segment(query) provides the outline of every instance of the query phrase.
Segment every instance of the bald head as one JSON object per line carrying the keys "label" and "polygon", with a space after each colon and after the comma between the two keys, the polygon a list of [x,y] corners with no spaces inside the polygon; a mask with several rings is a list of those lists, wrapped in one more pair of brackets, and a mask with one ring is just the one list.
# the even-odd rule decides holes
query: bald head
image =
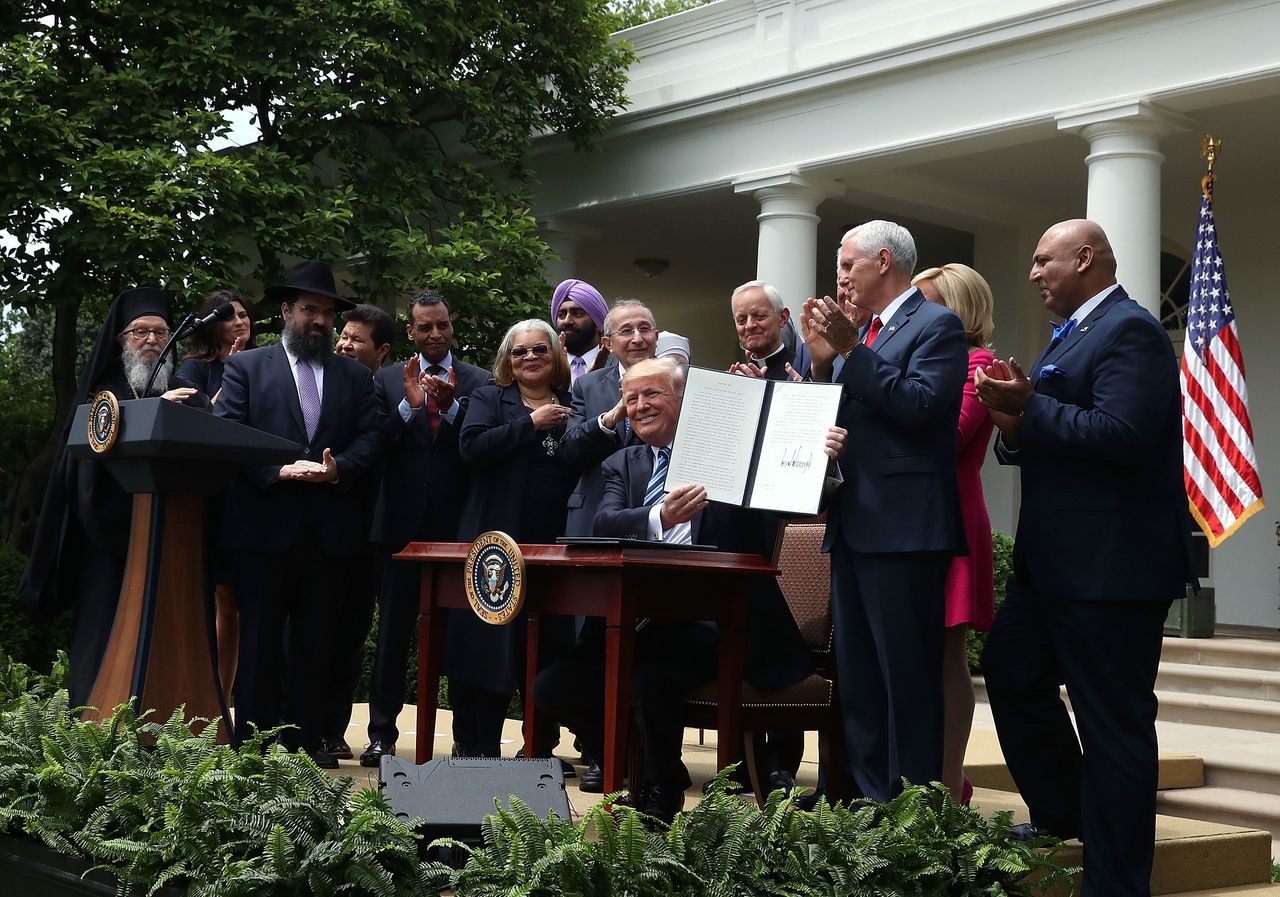
{"label": "bald head", "polygon": [[1104,231],[1096,222],[1086,219],[1072,219],[1055,224],[1044,233],[1036,248],[1029,277],[1039,290],[1046,308],[1055,315],[1066,318],[1092,297],[1115,283],[1116,262],[1113,251]]}

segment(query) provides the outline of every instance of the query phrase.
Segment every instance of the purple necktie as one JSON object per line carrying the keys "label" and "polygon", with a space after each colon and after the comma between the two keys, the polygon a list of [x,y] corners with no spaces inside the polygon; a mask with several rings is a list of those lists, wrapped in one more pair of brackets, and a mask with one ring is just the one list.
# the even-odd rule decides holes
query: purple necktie
{"label": "purple necktie", "polygon": [[579,356],[570,356],[571,370],[571,382],[575,382],[580,376],[586,372],[586,364],[584,359]]}
{"label": "purple necktie", "polygon": [[321,404],[314,372],[310,364],[300,358],[297,363],[297,382],[299,398],[305,426],[308,444],[314,438],[320,414]]}

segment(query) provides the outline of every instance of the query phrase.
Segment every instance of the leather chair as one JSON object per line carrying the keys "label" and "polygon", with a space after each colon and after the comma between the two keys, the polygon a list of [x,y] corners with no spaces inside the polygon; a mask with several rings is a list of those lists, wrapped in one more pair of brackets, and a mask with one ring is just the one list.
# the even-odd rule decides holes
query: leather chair
{"label": "leather chair", "polygon": [[[764,753],[764,732],[772,730],[796,729],[819,732],[819,755],[829,801],[849,796],[843,761],[843,733],[833,651],[833,628],[830,599],[830,565],[828,556],[820,552],[826,524],[809,519],[782,524],[774,559],[781,572],[779,585],[804,639],[813,654],[816,672],[787,688],[765,692],[743,683],[741,722],[746,744],[747,767],[757,801],[762,804],[767,796],[764,783],[760,782],[756,759]],[[686,725],[715,729],[717,705],[715,683],[694,691],[686,701]]]}

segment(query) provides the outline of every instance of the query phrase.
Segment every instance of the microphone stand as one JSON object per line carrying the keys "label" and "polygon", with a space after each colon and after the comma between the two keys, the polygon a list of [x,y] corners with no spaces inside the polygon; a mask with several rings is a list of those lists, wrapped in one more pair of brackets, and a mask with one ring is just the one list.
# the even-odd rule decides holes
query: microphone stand
{"label": "microphone stand", "polygon": [[167,357],[172,357],[176,352],[176,347],[179,340],[186,337],[191,331],[191,326],[195,318],[194,313],[188,315],[172,334],[163,349],[149,377],[141,397],[144,398],[149,397],[156,378]]}

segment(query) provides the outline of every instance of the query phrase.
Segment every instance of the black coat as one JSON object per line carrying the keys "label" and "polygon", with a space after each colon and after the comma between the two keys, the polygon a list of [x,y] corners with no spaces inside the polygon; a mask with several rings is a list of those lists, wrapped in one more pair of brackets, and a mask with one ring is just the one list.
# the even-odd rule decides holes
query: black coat
{"label": "black coat", "polygon": [[[538,530],[562,535],[572,475],[567,465],[555,483],[530,482],[533,460],[547,457],[544,443],[547,438],[560,439],[561,431],[536,431],[515,383],[507,388],[489,384],[473,391],[459,439],[461,456],[471,469],[471,484],[458,529],[458,541],[469,542],[488,530],[501,530],[519,542],[526,541],[526,522],[533,519]],[[442,666],[447,676],[493,693],[510,695],[523,681],[523,648],[526,636],[525,614],[505,626],[490,625],[468,610],[450,613]],[[565,617],[545,622],[542,631],[546,643],[565,641],[573,620]],[[557,402],[568,405],[568,393],[557,392]],[[564,462],[557,448],[554,458]]]}
{"label": "black coat", "polygon": [[374,482],[381,451],[381,419],[369,370],[351,358],[335,355],[325,356],[321,412],[314,438],[308,443],[295,381],[283,346],[277,345],[232,354],[226,363],[221,397],[215,407],[215,414],[298,443],[300,459],[321,462],[324,448],[330,449],[339,469],[338,483],[280,482],[276,478],[280,465],[249,468],[228,484],[221,539],[224,549],[279,553],[309,537],[329,556],[347,558],[362,556],[367,550]]}

